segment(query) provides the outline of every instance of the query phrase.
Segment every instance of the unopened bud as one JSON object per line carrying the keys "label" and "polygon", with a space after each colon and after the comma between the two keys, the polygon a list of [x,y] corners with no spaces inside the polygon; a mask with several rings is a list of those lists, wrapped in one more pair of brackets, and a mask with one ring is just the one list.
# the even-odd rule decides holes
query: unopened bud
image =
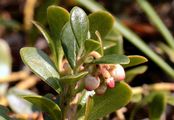
{"label": "unopened bud", "polygon": [[106,68],[101,68],[100,71],[102,75],[104,78],[105,79],[107,79],[111,77],[110,73],[109,72]]}
{"label": "unopened bud", "polygon": [[101,64],[100,66],[108,70],[112,67],[108,64]]}
{"label": "unopened bud", "polygon": [[116,64],[114,69],[111,70],[110,73],[112,77],[113,77],[115,81],[121,81],[125,79],[125,73],[124,69],[120,64]]}
{"label": "unopened bud", "polygon": [[95,89],[99,87],[100,83],[100,81],[99,77],[94,77],[90,75],[86,76],[84,80],[85,84],[85,89],[89,91],[95,90]]}
{"label": "unopened bud", "polygon": [[95,91],[97,95],[102,95],[106,92],[107,88],[108,87],[104,84],[100,86],[95,90]]}
{"label": "unopened bud", "polygon": [[81,71],[84,70],[84,66],[81,65],[80,68]]}
{"label": "unopened bud", "polygon": [[114,88],[115,86],[115,82],[113,77],[109,77],[111,78],[106,79],[106,83],[109,88]]}
{"label": "unopened bud", "polygon": [[62,72],[69,73],[71,72],[71,68],[67,60],[63,60],[62,65]]}

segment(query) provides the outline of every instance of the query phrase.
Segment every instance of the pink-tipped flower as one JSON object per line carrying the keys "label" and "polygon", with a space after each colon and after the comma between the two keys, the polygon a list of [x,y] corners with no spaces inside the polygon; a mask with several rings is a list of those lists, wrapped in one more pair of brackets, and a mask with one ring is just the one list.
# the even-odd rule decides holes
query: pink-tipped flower
{"label": "pink-tipped flower", "polygon": [[120,64],[116,64],[114,69],[111,70],[110,73],[112,77],[113,77],[115,81],[121,81],[125,79],[125,73],[124,69]]}
{"label": "pink-tipped flower", "polygon": [[99,65],[103,68],[104,68],[108,70],[111,68],[110,64],[103,64]]}
{"label": "pink-tipped flower", "polygon": [[115,82],[113,77],[109,77],[111,78],[106,79],[106,83],[109,88],[114,88],[115,86]]}
{"label": "pink-tipped flower", "polygon": [[107,90],[107,86],[104,84],[103,84],[99,86],[95,91],[97,95],[103,95],[106,91]]}
{"label": "pink-tipped flower", "polygon": [[89,75],[87,76],[86,76],[84,80],[85,84],[85,89],[89,91],[95,90],[95,89],[99,87],[100,83],[100,81],[99,77],[96,77]]}
{"label": "pink-tipped flower", "polygon": [[100,70],[101,73],[105,80],[106,79],[107,79],[111,77],[110,73],[109,72],[106,68],[101,67]]}

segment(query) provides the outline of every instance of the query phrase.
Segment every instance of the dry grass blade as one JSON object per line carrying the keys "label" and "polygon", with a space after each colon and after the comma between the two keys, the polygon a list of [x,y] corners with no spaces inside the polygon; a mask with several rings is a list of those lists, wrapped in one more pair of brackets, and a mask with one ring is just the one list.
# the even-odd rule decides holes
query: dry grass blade
{"label": "dry grass blade", "polygon": [[15,81],[22,80],[28,77],[29,76],[29,72],[24,71],[20,71],[18,72],[14,72],[9,75],[4,77],[0,77],[0,83],[14,82]]}
{"label": "dry grass blade", "polygon": [[33,75],[29,77],[20,82],[16,85],[17,88],[22,89],[28,89],[36,85],[37,83],[40,79],[34,75]]}

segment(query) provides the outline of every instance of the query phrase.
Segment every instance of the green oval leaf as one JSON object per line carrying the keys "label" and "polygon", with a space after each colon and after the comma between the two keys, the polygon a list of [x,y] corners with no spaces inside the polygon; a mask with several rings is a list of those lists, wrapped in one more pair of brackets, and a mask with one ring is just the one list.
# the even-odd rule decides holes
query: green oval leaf
{"label": "green oval leaf", "polygon": [[90,39],[89,39],[85,41],[85,46],[86,54],[87,54],[98,49],[98,47],[99,49],[101,45],[100,44],[98,41]]}
{"label": "green oval leaf", "polygon": [[118,83],[117,83],[115,88],[112,89],[108,89],[104,95],[99,96],[95,95],[93,98],[94,104],[92,108],[89,116],[89,120],[95,120],[104,116],[124,106],[130,101],[132,94],[131,89],[126,83],[122,82]]}
{"label": "green oval leaf", "polygon": [[54,65],[47,55],[45,53],[38,49],[31,47],[25,47],[20,50],[21,57],[24,63],[37,75],[45,82],[50,86],[57,92],[60,93],[61,89],[58,79],[59,79],[59,75]]}
{"label": "green oval leaf", "polygon": [[70,21],[72,29],[76,38],[78,44],[80,48],[81,48],[84,43],[84,42],[87,38],[89,29],[89,22],[88,17],[84,11],[80,8],[79,7],[75,7],[71,10],[70,14],[71,18],[70,16]]}
{"label": "green oval leaf", "polygon": [[166,104],[166,99],[165,94],[159,92],[154,95],[152,100],[149,104],[149,115],[151,120],[160,120],[161,115],[162,115],[165,110]]}
{"label": "green oval leaf", "polygon": [[50,29],[54,39],[54,42],[55,44],[58,39],[59,41],[61,31],[63,27],[69,20],[69,12],[65,9],[61,7],[53,5],[51,6],[49,6],[47,10],[47,18]]}
{"label": "green oval leaf", "polygon": [[49,6],[47,10],[47,19],[49,26],[49,27],[51,31],[53,42],[54,44],[53,45],[55,49],[56,65],[57,63],[58,69],[59,70],[60,70],[61,62],[62,62],[63,52],[61,45],[60,34],[61,36],[61,31],[63,27],[66,23],[67,22],[69,21],[69,16],[70,18],[69,12],[65,9],[61,7],[53,5],[51,6]]}
{"label": "green oval leaf", "polygon": [[75,37],[73,33],[72,29],[69,22],[67,23],[66,23],[62,30],[61,39],[62,45],[64,52],[65,55],[72,69],[73,68],[76,66],[76,48],[77,50],[76,45],[77,45],[76,42]]}
{"label": "green oval leaf", "polygon": [[128,64],[130,61],[128,57],[124,55],[119,55],[113,54],[111,55],[106,55],[100,58],[93,61],[93,63],[98,64]]}
{"label": "green oval leaf", "polygon": [[78,81],[84,77],[89,73],[87,72],[84,72],[80,73],[72,75],[68,75],[61,78],[60,77],[60,82],[68,84],[70,84],[74,83]]}
{"label": "green oval leaf", "polygon": [[142,56],[136,55],[132,55],[127,57],[130,59],[130,63],[122,66],[126,67],[124,68],[129,67],[130,67],[138,65],[144,63],[148,61],[147,58],[146,58]]}
{"label": "green oval leaf", "polygon": [[96,31],[99,31],[100,34],[102,39],[107,35],[112,28],[114,24],[114,20],[113,16],[109,13],[105,11],[97,11],[99,12],[95,12],[89,15],[89,25],[91,36],[91,38],[95,39],[97,38],[95,34]]}
{"label": "green oval leaf", "polygon": [[148,67],[146,66],[139,66],[134,68],[133,68],[127,71],[126,72],[126,77],[125,81],[127,82],[131,82],[137,75],[142,74],[146,71]]}
{"label": "green oval leaf", "polygon": [[51,100],[45,97],[41,96],[23,96],[24,99],[30,102],[35,106],[39,108],[43,111],[48,113],[52,119],[53,120],[61,120],[61,110],[58,105]]}
{"label": "green oval leaf", "polygon": [[104,53],[107,54],[124,54],[123,43],[123,37],[122,36],[117,30],[113,29],[107,34],[107,35],[104,40],[103,42],[107,41],[115,43],[115,45],[107,47],[107,45],[105,48],[105,43],[103,43],[104,45],[104,49],[105,49]]}

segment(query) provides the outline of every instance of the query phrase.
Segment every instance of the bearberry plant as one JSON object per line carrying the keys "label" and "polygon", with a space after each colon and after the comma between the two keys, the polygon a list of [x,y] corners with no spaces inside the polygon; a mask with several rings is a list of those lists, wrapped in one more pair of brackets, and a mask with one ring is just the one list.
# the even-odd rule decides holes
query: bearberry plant
{"label": "bearberry plant", "polygon": [[25,47],[20,50],[20,52],[23,62],[38,76],[58,93],[52,98],[45,96],[39,96],[33,95],[27,96],[23,96],[23,98],[30,102],[35,106],[39,108],[44,112],[48,113],[48,117],[53,120],[58,120],[69,119],[75,120],[79,119],[90,120],[101,118],[114,111],[126,105],[131,98],[132,94],[131,89],[128,84],[123,81],[125,78],[125,68],[145,62],[147,60],[140,56],[129,56],[123,55],[119,42],[117,41],[110,40],[113,34],[114,17],[110,13],[103,11],[95,12],[87,16],[87,15],[80,7],[75,7],[69,12],[64,8],[57,6],[50,6],[47,10],[47,20],[49,27],[49,32],[41,25],[36,22],[32,22],[41,32],[47,41],[50,48],[51,53],[50,57],[42,51],[33,47]]}

